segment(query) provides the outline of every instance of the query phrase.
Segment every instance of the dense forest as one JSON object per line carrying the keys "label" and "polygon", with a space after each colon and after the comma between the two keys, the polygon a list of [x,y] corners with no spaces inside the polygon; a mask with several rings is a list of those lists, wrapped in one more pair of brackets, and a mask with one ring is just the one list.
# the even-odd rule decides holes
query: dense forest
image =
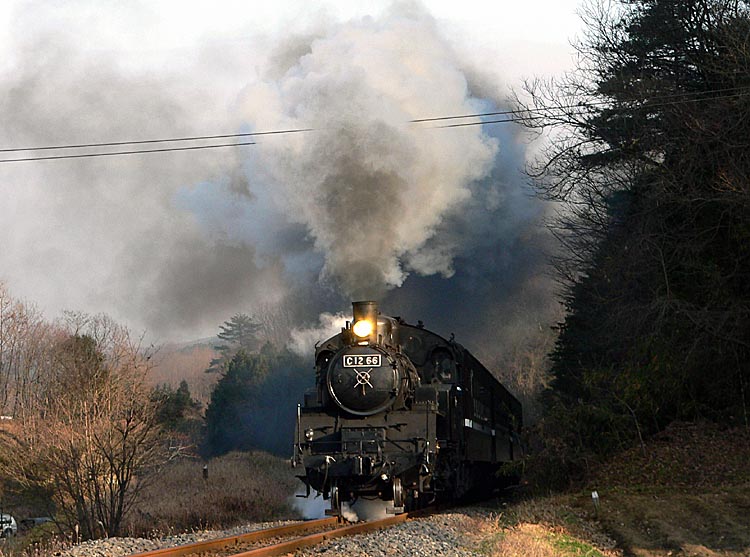
{"label": "dense forest", "polygon": [[538,193],[559,203],[560,211],[551,227],[565,248],[556,264],[563,287],[566,312],[552,356],[552,385],[545,395],[547,448],[565,462],[564,470],[581,469],[590,457],[634,444],[675,420],[711,420],[730,425],[748,424],[748,384],[750,380],[750,113],[750,16],[746,2],[731,0],[630,0],[589,4],[584,14],[588,32],[578,45],[578,68],[561,80],[527,82],[525,93],[517,95],[528,128],[550,132],[549,147],[529,169]]}

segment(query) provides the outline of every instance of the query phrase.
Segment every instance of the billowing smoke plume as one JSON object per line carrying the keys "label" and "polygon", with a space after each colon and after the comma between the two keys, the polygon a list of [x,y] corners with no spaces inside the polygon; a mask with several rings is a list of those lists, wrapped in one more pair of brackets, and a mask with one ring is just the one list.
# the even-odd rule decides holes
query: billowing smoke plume
{"label": "billowing smoke plume", "polygon": [[301,325],[292,342],[298,351],[310,351],[318,328],[305,329],[322,311],[348,311],[353,298],[379,299],[384,312],[423,320],[445,335],[454,330],[480,339],[487,323],[509,328],[549,302],[546,283],[537,284],[540,204],[524,191],[523,150],[510,127],[436,129],[432,123],[409,124],[410,119],[497,110],[497,103],[476,96],[493,89],[442,37],[434,20],[420,8],[398,6],[381,17],[326,24],[292,37],[207,48],[176,66],[155,62],[144,70],[114,59],[105,51],[78,49],[80,29],[54,26],[36,34],[27,31],[46,8],[42,4],[15,16],[17,59],[0,84],[0,144],[16,146],[307,128],[316,131],[259,137],[256,145],[237,149],[3,165],[0,195],[0,277],[16,295],[34,300],[53,315],[61,309],[105,311],[162,339],[208,336],[229,316],[292,301],[293,323]]}
{"label": "billowing smoke plume", "polygon": [[312,128],[317,131],[265,141],[249,154],[254,174],[250,188],[265,189],[290,222],[301,224],[309,234],[316,250],[324,256],[322,278],[329,280],[346,295],[356,298],[382,296],[386,288],[400,286],[409,273],[451,275],[456,246],[428,243],[447,214],[463,205],[470,196],[469,184],[488,176],[498,149],[497,141],[483,134],[480,126],[447,131],[409,123],[419,117],[476,112],[479,103],[469,96],[466,81],[448,44],[440,38],[433,21],[426,15],[410,16],[394,13],[381,20],[365,19],[334,27],[326,35],[312,40],[303,54],[294,60],[284,57],[287,68],[272,67],[268,73],[279,78],[251,85],[240,100],[242,111],[258,130]]}
{"label": "billowing smoke plume", "polygon": [[[53,317],[63,309],[105,312],[161,339],[206,335],[229,316],[261,299],[268,303],[281,299],[286,288],[283,268],[277,257],[258,257],[255,245],[205,227],[200,216],[184,205],[184,194],[201,183],[213,183],[228,204],[247,180],[241,170],[241,150],[218,150],[4,164],[0,165],[0,277],[16,295],[36,302]],[[105,51],[81,51],[80,36],[70,37],[64,25],[35,34],[36,22],[60,15],[42,2],[18,11],[13,25],[17,62],[0,79],[0,145],[18,147],[198,135],[236,128],[226,115],[226,98],[213,88],[214,100],[200,87],[189,88],[189,79],[175,72],[125,69]],[[3,153],[1,158],[82,153],[78,151]]]}

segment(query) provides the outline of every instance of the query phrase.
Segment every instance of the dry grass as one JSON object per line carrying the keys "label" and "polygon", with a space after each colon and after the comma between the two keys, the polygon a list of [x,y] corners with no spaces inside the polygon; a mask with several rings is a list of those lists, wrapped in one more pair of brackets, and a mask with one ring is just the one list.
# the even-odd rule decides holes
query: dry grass
{"label": "dry grass", "polygon": [[649,490],[641,486],[631,491],[621,489],[611,492],[601,491],[601,505],[600,520],[631,554],[644,557],[660,557],[668,555],[674,557],[703,556],[716,557],[747,557],[750,553],[750,484],[744,486],[720,487],[711,489],[697,488],[691,490],[655,488]]}
{"label": "dry grass", "polygon": [[[287,460],[264,453],[232,453],[208,462],[209,480],[203,480],[203,460],[180,460],[167,465],[153,479],[139,504],[126,519],[123,534],[135,536],[158,536],[205,528],[223,528],[247,522],[300,517],[289,503],[299,480],[295,478]],[[33,557],[57,554],[71,542],[59,537],[53,524],[49,523],[10,540],[0,540],[0,557]]]}
{"label": "dry grass", "polygon": [[495,554],[510,557],[557,557],[556,551],[548,541],[548,533],[545,528],[539,525],[531,524],[521,524],[510,530],[501,538],[497,544]]}
{"label": "dry grass", "polygon": [[55,526],[51,523],[47,523],[24,533],[24,534],[8,540],[0,540],[0,557],[45,557],[58,554],[70,546],[70,542],[61,538]]}
{"label": "dry grass", "polygon": [[598,524],[587,519],[580,510],[570,506],[566,497],[550,497],[531,500],[473,516],[467,525],[467,534],[472,540],[471,546],[479,548],[480,553],[493,557],[622,557],[622,552],[616,548],[615,541],[605,534]]}
{"label": "dry grass", "polygon": [[507,557],[541,557],[581,556],[602,557],[604,554],[586,542],[571,537],[550,532],[548,528],[537,524],[522,523],[508,532],[502,539],[498,545],[496,555]]}
{"label": "dry grass", "polygon": [[249,521],[262,521],[280,518],[296,518],[299,514],[288,504],[297,482],[287,461],[264,453],[231,453],[208,462],[209,479],[203,480],[203,462],[196,460],[184,460],[173,463],[163,469],[154,480],[140,503],[128,519],[125,530],[128,535],[152,535],[206,528],[217,528],[226,527]]}

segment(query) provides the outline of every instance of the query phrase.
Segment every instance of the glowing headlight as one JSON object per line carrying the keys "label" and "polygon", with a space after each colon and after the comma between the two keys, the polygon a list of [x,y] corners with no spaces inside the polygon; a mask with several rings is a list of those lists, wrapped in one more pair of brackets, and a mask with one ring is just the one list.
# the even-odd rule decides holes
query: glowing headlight
{"label": "glowing headlight", "polygon": [[311,442],[313,439],[314,435],[314,431],[312,428],[305,430],[305,437],[308,442]]}
{"label": "glowing headlight", "polygon": [[373,326],[371,322],[367,320],[360,320],[355,323],[352,328],[354,334],[358,337],[365,337],[369,336],[372,332]]}

